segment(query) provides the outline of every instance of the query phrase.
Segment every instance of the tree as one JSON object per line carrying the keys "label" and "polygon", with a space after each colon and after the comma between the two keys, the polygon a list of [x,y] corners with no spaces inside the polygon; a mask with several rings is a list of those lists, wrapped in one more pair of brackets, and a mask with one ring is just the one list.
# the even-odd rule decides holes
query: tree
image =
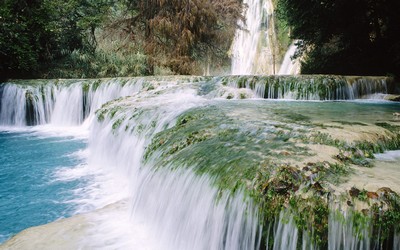
{"label": "tree", "polygon": [[227,52],[232,41],[237,21],[241,16],[241,0],[235,0],[42,0],[2,0],[0,7],[0,78],[12,77],[16,78],[31,77],[53,77],[118,76],[124,74],[153,74],[154,65],[170,69],[175,73],[184,74],[198,73],[198,63],[206,61],[223,61],[228,58]]}
{"label": "tree", "polygon": [[278,0],[278,16],[290,25],[292,38],[301,40],[297,56],[303,56],[302,73],[354,74],[359,75],[381,75],[394,74],[400,77],[400,41],[397,37],[400,32],[400,16],[397,12],[400,8],[400,2],[396,0],[327,0],[323,1],[313,0]]}
{"label": "tree", "polygon": [[[130,2],[130,9],[137,10],[137,15],[130,20],[136,25],[140,24],[144,32],[145,40],[146,44],[145,49],[151,61],[150,64],[164,66],[179,74],[188,74],[193,73],[194,63],[199,60],[213,56],[220,57],[228,50],[231,43],[236,25],[237,19],[241,17],[241,3],[237,0],[222,0],[218,1],[208,0],[139,0]],[[163,59],[161,55],[165,55]]]}
{"label": "tree", "polygon": [[8,75],[13,71],[20,71],[24,73],[36,68],[39,57],[39,52],[37,47],[38,41],[37,37],[32,37],[31,34],[33,26],[39,26],[40,24],[33,21],[34,20],[29,20],[29,16],[35,15],[40,7],[37,3],[33,2],[29,5],[24,1],[3,0],[1,5],[0,12],[0,72],[2,76]]}
{"label": "tree", "polygon": [[107,11],[111,4],[109,0],[102,0],[100,1],[90,0],[3,0],[0,6],[0,78],[15,77],[19,78],[40,76],[41,70],[64,57],[76,49],[81,49],[93,52],[96,45],[94,34],[96,28],[106,16]]}

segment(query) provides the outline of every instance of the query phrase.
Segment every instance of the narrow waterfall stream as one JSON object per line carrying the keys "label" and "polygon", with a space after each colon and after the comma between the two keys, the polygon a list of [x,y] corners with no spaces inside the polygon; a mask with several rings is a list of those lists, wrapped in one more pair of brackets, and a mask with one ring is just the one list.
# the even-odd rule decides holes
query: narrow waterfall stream
{"label": "narrow waterfall stream", "polygon": [[239,29],[237,29],[232,47],[232,75],[247,75],[264,73],[262,74],[274,74],[274,48],[276,40],[273,21],[271,17],[273,10],[273,5],[271,0],[244,0],[243,3],[245,7],[244,14],[245,18],[245,22],[239,21]]}
{"label": "narrow waterfall stream", "polygon": [[289,47],[285,55],[282,63],[279,70],[278,75],[296,75],[300,73],[300,62],[297,60],[292,60],[292,58],[295,54],[297,48],[295,44],[295,42],[293,42]]}
{"label": "narrow waterfall stream", "polygon": [[[381,146],[390,149],[398,135],[393,114],[400,106],[383,100],[362,102],[337,101],[341,99],[352,100],[379,93],[386,96],[392,88],[390,78],[362,78],[319,76],[306,76],[295,79],[284,77],[186,77],[175,77],[153,77],[89,80],[17,81],[0,85],[0,135],[14,131],[34,133],[44,138],[63,138],[69,140],[83,140],[87,145],[86,149],[74,149],[68,154],[80,154],[80,162],[57,170],[54,178],[62,182],[74,180],[82,183],[61,192],[70,194],[60,202],[74,204],[71,214],[54,214],[54,223],[42,222],[18,234],[9,231],[6,235],[16,235],[1,245],[0,249],[28,249],[33,246],[43,249],[258,249],[297,249],[298,245],[306,249],[315,248],[325,240],[331,250],[341,245],[343,249],[363,249],[371,237],[369,224],[365,224],[365,233],[359,233],[359,224],[348,224],[349,213],[320,209],[325,213],[312,215],[327,223],[322,232],[318,224],[299,225],[299,211],[287,204],[272,211],[268,208],[277,205],[269,198],[279,197],[291,188],[313,190],[315,185],[311,172],[323,187],[337,174],[348,171],[336,166],[332,176],[325,165],[334,164],[341,148],[347,142],[339,136],[334,145],[328,136],[338,136],[338,131],[345,131],[358,140],[376,135],[378,141],[383,134],[387,141]],[[262,98],[290,98],[297,101],[286,102],[262,99]],[[390,241],[392,245],[399,245],[399,235],[394,233]],[[293,177],[293,186],[280,179],[285,176]],[[337,100],[334,102],[307,102],[303,100]],[[340,183],[332,181],[331,187],[343,188]],[[306,202],[322,202],[326,196]],[[1,213],[12,214],[6,205]],[[311,83],[316,84],[316,88],[309,88]],[[2,149],[7,154],[13,152]]]}
{"label": "narrow waterfall stream", "polygon": [[231,75],[252,75],[256,74],[273,75],[297,75],[300,71],[300,61],[292,61],[292,57],[296,50],[295,41],[290,45],[285,54],[281,65],[277,65],[281,58],[278,58],[278,52],[279,42],[277,38],[274,16],[274,3],[270,0],[243,0],[244,8],[244,13],[245,21],[239,21],[238,25],[232,46],[232,56]]}

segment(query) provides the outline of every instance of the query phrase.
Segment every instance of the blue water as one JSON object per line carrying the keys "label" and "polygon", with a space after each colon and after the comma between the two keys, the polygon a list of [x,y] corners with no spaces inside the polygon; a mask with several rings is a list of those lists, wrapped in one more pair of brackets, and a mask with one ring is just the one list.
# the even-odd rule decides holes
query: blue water
{"label": "blue water", "polygon": [[73,214],[76,205],[72,202],[66,202],[74,199],[75,195],[73,191],[82,186],[84,181],[75,179],[64,181],[56,180],[56,172],[61,168],[71,168],[80,164],[82,160],[71,154],[85,148],[86,141],[63,137],[41,137],[29,132],[0,132],[0,243],[1,243],[22,230],[30,227],[48,223],[57,219],[70,216]]}

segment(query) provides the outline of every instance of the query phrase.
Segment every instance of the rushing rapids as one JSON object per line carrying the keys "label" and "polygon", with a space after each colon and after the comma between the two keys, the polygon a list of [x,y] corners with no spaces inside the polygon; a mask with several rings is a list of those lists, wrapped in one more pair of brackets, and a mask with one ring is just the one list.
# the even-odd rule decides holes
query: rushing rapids
{"label": "rushing rapids", "polygon": [[[379,94],[395,93],[390,78],[318,76],[286,77],[226,77],[180,77],[85,80],[20,81],[3,84],[1,88],[0,124],[5,128],[32,126],[73,127],[88,131],[87,168],[92,169],[103,169],[111,172],[124,189],[90,212],[36,228],[29,229],[0,246],[6,249],[40,246],[48,239],[48,249],[64,244],[65,248],[135,248],[162,249],[257,249],[266,247],[272,249],[322,248],[337,249],[360,249],[389,246],[399,247],[398,227],[390,231],[374,226],[374,213],[362,217],[357,208],[360,204],[353,200],[354,205],[342,209],[342,203],[334,200],[349,189],[336,179],[342,174],[351,172],[346,165],[340,165],[342,161],[354,164],[369,164],[368,155],[380,150],[399,149],[399,122],[391,115],[400,107],[394,103],[377,104],[344,102],[281,102],[267,101],[259,98],[288,98],[306,100],[349,100]],[[397,206],[391,191],[374,189],[380,201]],[[39,232],[53,236],[40,242],[31,241]],[[57,231],[62,229],[70,239],[68,244],[58,238]],[[115,221],[129,222],[125,226],[115,225]],[[341,138],[338,131],[349,133],[345,139]],[[386,237],[372,238],[377,231]],[[368,174],[367,183],[376,180]],[[339,203],[326,205],[332,200]],[[369,149],[371,142],[377,145]]]}

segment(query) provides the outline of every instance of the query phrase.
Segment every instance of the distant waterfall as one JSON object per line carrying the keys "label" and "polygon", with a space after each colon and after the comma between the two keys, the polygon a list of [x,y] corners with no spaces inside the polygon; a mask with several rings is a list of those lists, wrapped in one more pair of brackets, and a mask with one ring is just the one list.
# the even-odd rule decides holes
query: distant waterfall
{"label": "distant waterfall", "polygon": [[276,43],[276,39],[272,15],[273,11],[273,5],[271,0],[244,0],[245,11],[244,15],[246,19],[244,24],[241,20],[238,24],[241,28],[237,30],[232,47],[232,75],[238,75],[263,74],[274,74],[274,47]]}

